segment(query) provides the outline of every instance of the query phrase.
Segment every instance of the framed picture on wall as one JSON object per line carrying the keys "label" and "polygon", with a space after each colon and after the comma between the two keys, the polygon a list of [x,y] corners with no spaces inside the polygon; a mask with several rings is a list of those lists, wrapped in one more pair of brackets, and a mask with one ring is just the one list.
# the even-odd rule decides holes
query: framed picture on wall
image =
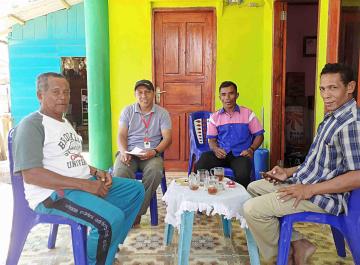
{"label": "framed picture on wall", "polygon": [[301,96],[305,96],[305,72],[287,72],[286,75],[286,96],[292,97]]}
{"label": "framed picture on wall", "polygon": [[306,57],[314,57],[316,56],[317,42],[317,37],[315,36],[305,36],[303,39],[303,56]]}

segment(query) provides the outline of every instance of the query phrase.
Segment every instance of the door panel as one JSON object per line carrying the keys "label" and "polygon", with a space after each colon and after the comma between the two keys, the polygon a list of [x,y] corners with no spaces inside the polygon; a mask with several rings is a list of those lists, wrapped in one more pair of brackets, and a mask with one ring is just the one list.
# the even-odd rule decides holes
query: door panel
{"label": "door panel", "polygon": [[360,7],[342,6],[341,11],[340,17],[341,17],[339,37],[339,62],[344,63],[352,68],[357,79],[357,94],[355,97],[359,106],[360,106],[360,96],[359,89],[360,81],[358,77],[360,74],[359,60],[360,60],[360,11]]}
{"label": "door panel", "polygon": [[360,20],[360,9],[357,4],[351,5],[346,4],[342,1],[329,1],[329,21],[327,57],[327,63],[334,63],[339,62],[344,63],[352,67],[355,73],[355,77],[358,76],[357,91],[357,97],[355,94],[357,101],[359,107],[360,105],[360,95],[359,91],[360,81],[360,42],[358,36],[359,36]]}
{"label": "door panel", "polygon": [[186,63],[187,63],[186,67],[187,75],[191,74],[204,75],[203,63],[204,61],[203,46],[203,41],[204,35],[203,37],[204,25],[201,23],[187,23],[187,27],[186,32],[187,33],[186,40],[187,40],[186,45]]}
{"label": "door panel", "polygon": [[203,10],[190,9],[186,10],[173,10],[154,10],[154,69],[155,83],[159,90],[163,92],[158,103],[169,111],[173,124],[173,135],[172,145],[165,153],[165,165],[167,170],[187,170],[189,148],[188,129],[188,113],[201,110],[205,110],[212,111],[214,104],[214,80],[215,72],[213,63],[214,61],[215,18],[214,11],[209,9]]}
{"label": "door panel", "polygon": [[170,113],[172,122],[173,129],[172,130],[172,143],[170,147],[166,152],[166,159],[169,160],[179,160],[180,158],[180,130],[181,118],[179,114],[175,113]]}
{"label": "door panel", "polygon": [[181,59],[179,55],[179,49],[181,46],[179,42],[180,42],[180,27],[181,25],[177,23],[170,23],[172,24],[168,24],[164,25],[165,38],[164,41],[164,64],[165,68],[164,70],[164,74],[180,74],[180,64],[179,59]]}
{"label": "door panel", "polygon": [[279,162],[277,161],[284,161],[285,141],[285,134],[284,136],[285,128],[285,86],[286,64],[286,19],[282,18],[282,13],[287,11],[287,2],[274,2],[274,20],[273,61],[273,73],[272,110],[271,137],[270,164],[270,169]]}
{"label": "door panel", "polygon": [[341,1],[337,0],[335,1],[330,1],[329,4],[329,15],[328,24],[327,55],[327,62],[330,63],[334,63],[338,62],[338,54],[339,42],[338,44],[339,36],[340,14],[341,5]]}
{"label": "door panel", "polygon": [[[181,106],[186,107],[187,105],[198,106],[202,107],[203,84],[199,83],[167,83],[163,85],[166,92],[164,95],[164,101],[167,107],[174,106]],[[184,90],[187,93],[183,93]],[[183,95],[180,98],[179,95]]]}

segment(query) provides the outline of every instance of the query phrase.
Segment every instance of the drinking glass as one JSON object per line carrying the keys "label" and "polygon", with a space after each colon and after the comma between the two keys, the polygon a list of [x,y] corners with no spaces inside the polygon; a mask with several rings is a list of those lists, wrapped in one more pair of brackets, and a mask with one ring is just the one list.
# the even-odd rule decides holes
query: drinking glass
{"label": "drinking glass", "polygon": [[222,167],[215,167],[211,169],[210,170],[210,174],[215,176],[219,181],[220,183],[224,178],[224,168]]}
{"label": "drinking glass", "polygon": [[284,168],[284,161],[282,160],[278,160],[277,163],[278,166],[282,168]]}
{"label": "drinking glass", "polygon": [[207,189],[209,194],[214,195],[217,193],[218,189],[218,179],[213,175],[211,175],[209,179],[209,181]]}
{"label": "drinking glass", "polygon": [[197,175],[199,176],[200,182],[200,183],[204,183],[206,178],[208,178],[209,174],[209,171],[205,169],[201,169],[197,170]]}
{"label": "drinking glass", "polygon": [[189,176],[189,188],[192,190],[197,190],[199,188],[200,184],[200,179],[198,175],[194,173],[191,173]]}

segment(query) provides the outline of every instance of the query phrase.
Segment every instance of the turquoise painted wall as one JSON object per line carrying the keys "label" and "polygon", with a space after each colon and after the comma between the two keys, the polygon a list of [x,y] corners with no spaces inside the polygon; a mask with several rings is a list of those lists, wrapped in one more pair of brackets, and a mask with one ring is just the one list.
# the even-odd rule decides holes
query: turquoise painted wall
{"label": "turquoise painted wall", "polygon": [[19,25],[14,26],[9,36],[10,85],[11,105],[11,110],[15,125],[25,116],[39,108],[39,104],[36,95],[36,84],[35,79],[38,74],[49,71],[60,72],[61,68],[61,57],[68,56],[86,56],[85,39],[84,16],[83,4],[78,4],[67,10],[62,10],[28,21],[23,26]]}

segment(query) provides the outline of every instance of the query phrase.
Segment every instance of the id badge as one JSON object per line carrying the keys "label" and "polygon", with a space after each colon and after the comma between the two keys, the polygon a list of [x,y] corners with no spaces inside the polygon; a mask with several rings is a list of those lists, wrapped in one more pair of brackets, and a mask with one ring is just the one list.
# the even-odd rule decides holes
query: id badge
{"label": "id badge", "polygon": [[151,145],[149,141],[145,141],[144,144],[144,148],[146,149],[150,149],[151,147]]}

